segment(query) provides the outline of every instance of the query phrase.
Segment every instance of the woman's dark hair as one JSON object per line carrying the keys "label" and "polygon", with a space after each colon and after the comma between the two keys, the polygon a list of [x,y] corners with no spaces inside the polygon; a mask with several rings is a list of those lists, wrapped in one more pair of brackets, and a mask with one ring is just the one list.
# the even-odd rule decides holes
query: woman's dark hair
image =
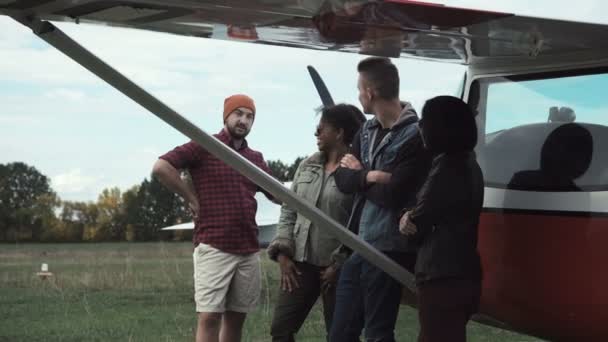
{"label": "woman's dark hair", "polygon": [[470,106],[460,99],[452,96],[438,96],[427,101],[424,106],[422,112],[422,117],[419,124],[421,128],[426,147],[435,154],[464,151],[469,151],[473,150],[477,143],[477,128],[473,111]]}
{"label": "woman's dark hair", "polygon": [[353,138],[362,125],[366,120],[364,114],[355,106],[347,104],[340,104],[332,106],[326,107],[322,110],[321,118],[322,121],[329,124],[336,129],[342,129],[344,132],[344,142],[348,147],[352,142]]}

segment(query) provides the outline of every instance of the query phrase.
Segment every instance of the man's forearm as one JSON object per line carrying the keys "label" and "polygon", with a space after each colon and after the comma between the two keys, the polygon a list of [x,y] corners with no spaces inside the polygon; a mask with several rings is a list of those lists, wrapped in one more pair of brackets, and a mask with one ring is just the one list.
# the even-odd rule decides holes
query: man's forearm
{"label": "man's forearm", "polygon": [[155,164],[153,170],[153,175],[167,188],[171,191],[179,195],[187,201],[187,202],[192,203],[198,202],[196,195],[191,187],[181,179],[179,171],[173,167],[170,163],[160,158]]}
{"label": "man's forearm", "polygon": [[344,193],[349,194],[364,192],[366,188],[366,176],[368,172],[366,169],[361,170],[355,170],[339,167],[335,173],[335,178],[336,184],[339,190]]}
{"label": "man's forearm", "polygon": [[366,180],[368,184],[374,184],[372,183],[381,184],[388,184],[390,183],[392,174],[384,171],[374,170],[371,171],[366,174]]}

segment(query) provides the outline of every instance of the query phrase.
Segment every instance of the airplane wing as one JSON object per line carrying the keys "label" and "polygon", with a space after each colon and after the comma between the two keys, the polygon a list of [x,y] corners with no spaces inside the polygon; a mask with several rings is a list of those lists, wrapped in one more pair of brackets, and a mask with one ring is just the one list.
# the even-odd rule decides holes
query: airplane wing
{"label": "airplane wing", "polygon": [[194,222],[186,222],[188,223],[183,223],[166,227],[162,228],[161,230],[165,231],[182,230],[193,230],[194,228]]}
{"label": "airplane wing", "polygon": [[500,13],[458,8],[406,0],[367,1],[337,0],[250,0],[246,1],[226,0],[76,0],[0,0],[0,13],[16,17],[82,23],[86,22],[164,32],[192,36],[323,50],[340,51],[396,57],[411,57],[466,64],[482,63],[488,60],[519,57],[525,60],[541,56],[556,57],[608,49],[608,26],[519,16],[507,13]]}

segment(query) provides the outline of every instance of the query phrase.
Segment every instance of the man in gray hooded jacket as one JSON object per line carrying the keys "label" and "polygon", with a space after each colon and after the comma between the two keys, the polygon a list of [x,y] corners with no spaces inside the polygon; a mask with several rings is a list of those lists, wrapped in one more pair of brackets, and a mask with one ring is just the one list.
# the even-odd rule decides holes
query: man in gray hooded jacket
{"label": "man in gray hooded jacket", "polygon": [[[335,176],[337,186],[342,192],[355,194],[355,202],[349,224],[350,229],[358,232],[360,237],[404,267],[412,270],[415,263],[416,251],[399,232],[399,215],[402,210],[413,206],[416,202],[416,194],[427,176],[431,163],[431,156],[424,148],[417,126],[418,118],[411,104],[399,101],[399,77],[397,68],[388,58],[370,57],[360,62],[358,66],[359,78],[358,83],[359,99],[365,113],[373,114],[374,118],[366,122],[354,139],[351,152],[343,158]],[[330,340],[334,342],[341,341],[358,341],[363,329],[366,341],[394,341],[394,329],[399,309],[401,290],[401,284],[355,252],[343,265],[336,292],[336,304]]]}

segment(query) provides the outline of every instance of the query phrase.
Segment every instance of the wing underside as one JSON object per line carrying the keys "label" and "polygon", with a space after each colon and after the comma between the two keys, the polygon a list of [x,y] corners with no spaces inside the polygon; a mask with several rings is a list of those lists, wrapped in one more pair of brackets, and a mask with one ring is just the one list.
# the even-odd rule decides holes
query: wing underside
{"label": "wing underside", "polygon": [[0,0],[0,14],[58,21],[85,22],[217,39],[243,41],[264,44],[395,57],[410,57],[465,64],[474,64],[478,61],[496,58],[535,58],[539,56],[554,56],[589,51],[603,51],[608,49],[608,26],[518,16],[507,13],[499,13],[457,8],[412,1],[294,0],[250,0],[246,1],[192,0],[155,1],[151,0],[37,0]]}

